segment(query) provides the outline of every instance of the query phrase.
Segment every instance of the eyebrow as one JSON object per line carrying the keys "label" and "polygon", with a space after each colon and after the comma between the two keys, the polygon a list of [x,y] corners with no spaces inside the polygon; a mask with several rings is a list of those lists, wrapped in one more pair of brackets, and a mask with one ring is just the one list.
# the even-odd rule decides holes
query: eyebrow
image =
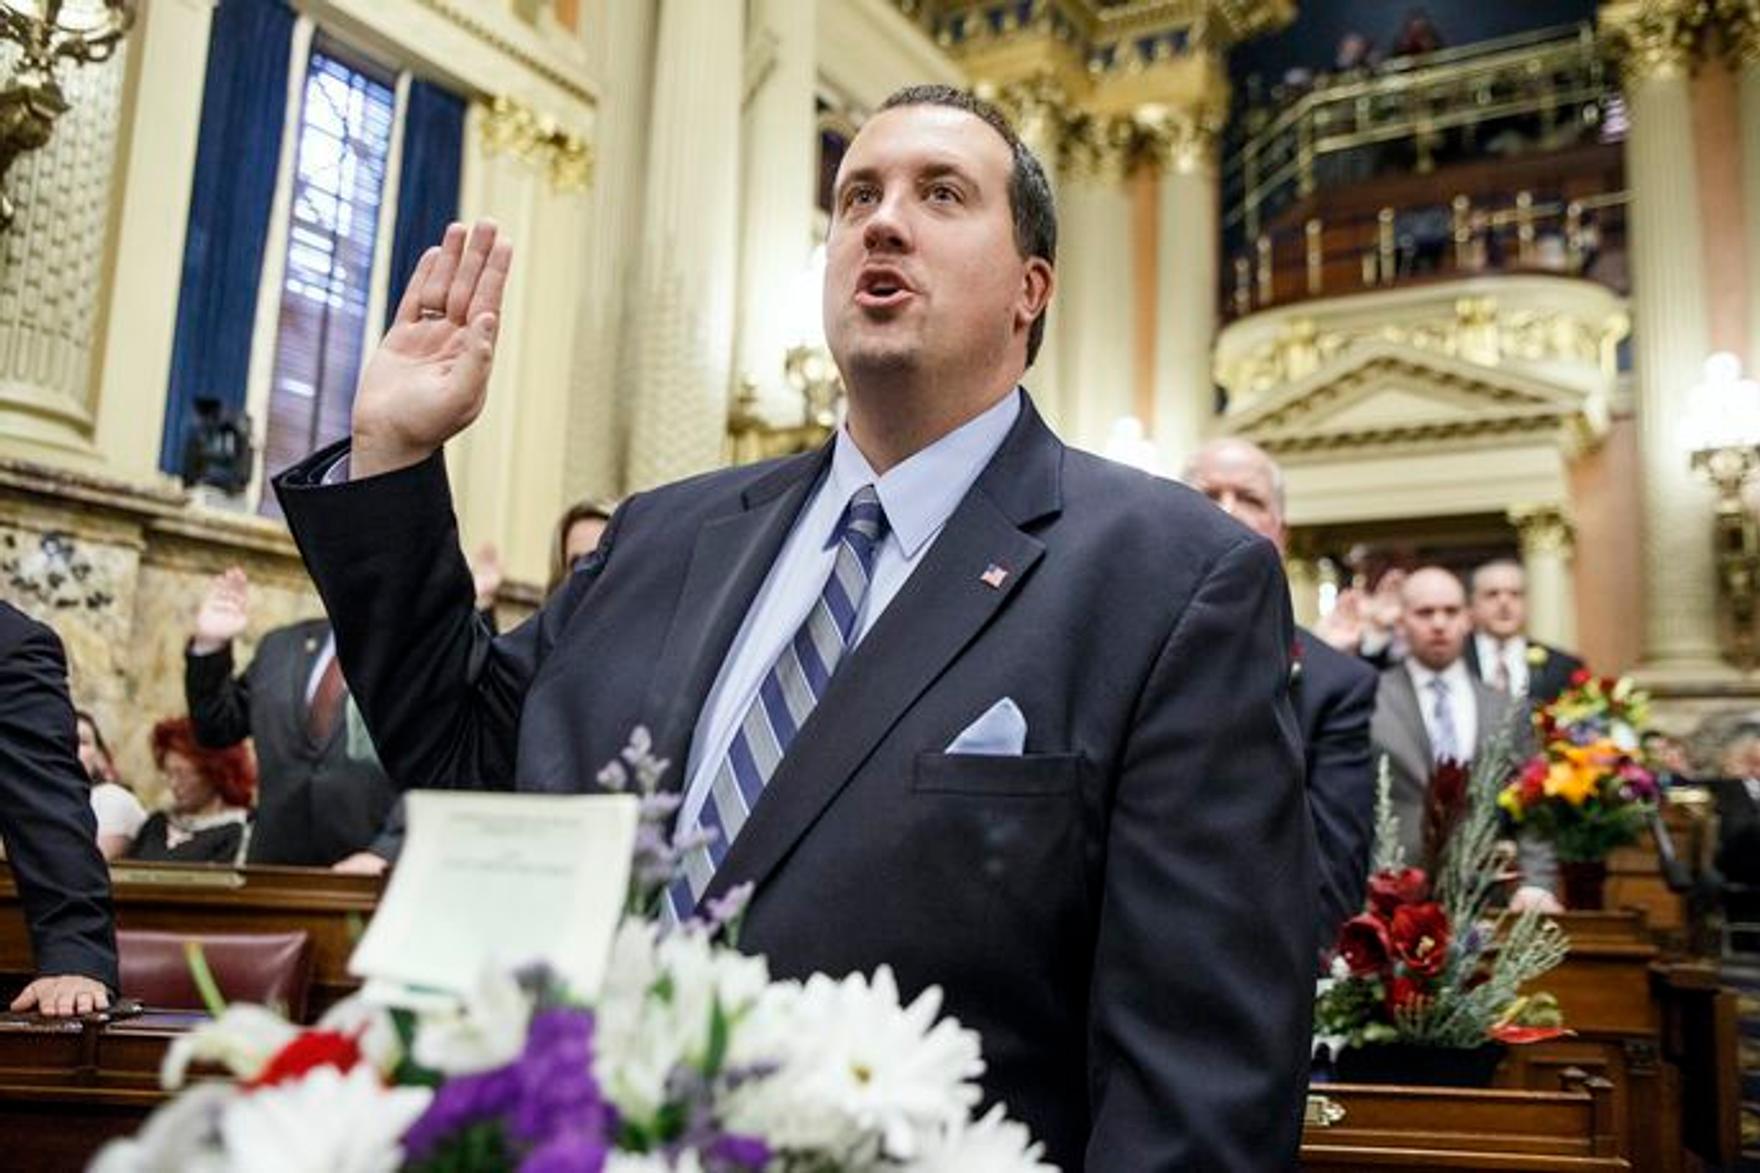
{"label": "eyebrow", "polygon": [[[918,173],[915,181],[919,183],[949,177],[957,178],[968,185],[975,191],[981,193],[981,186],[975,177],[965,168],[954,162],[946,160],[938,160],[925,165]],[[837,184],[835,194],[839,197],[853,184],[864,181],[876,181],[879,177],[879,171],[872,167],[862,167],[847,174]]]}

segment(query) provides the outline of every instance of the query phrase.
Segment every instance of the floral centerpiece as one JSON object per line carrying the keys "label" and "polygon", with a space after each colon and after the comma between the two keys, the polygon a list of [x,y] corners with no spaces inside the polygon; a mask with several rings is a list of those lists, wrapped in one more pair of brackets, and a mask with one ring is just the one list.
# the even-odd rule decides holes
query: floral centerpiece
{"label": "floral centerpiece", "polygon": [[[1007,1120],[1001,1105],[976,1118],[982,1063],[978,1036],[940,1013],[941,994],[933,987],[905,1004],[891,971],[775,982],[762,958],[743,955],[730,946],[747,891],[705,909],[701,917],[668,929],[650,915],[683,856],[701,840],[665,834],[679,798],[656,788],[666,763],[654,760],[641,730],[600,781],[640,791],[643,808],[627,914],[614,939],[604,987],[590,1005],[572,995],[545,966],[484,973],[472,997],[431,1010],[391,1009],[359,995],[338,1005],[315,1027],[302,1029],[262,1006],[221,1007],[197,953],[191,956],[217,1016],[171,1046],[161,1075],[166,1088],[184,1090],[151,1117],[139,1136],[108,1145],[92,1167],[99,1173],[256,1170],[375,1173],[401,1168],[439,1173],[516,1169],[524,1173],[756,1173],[760,1171],[918,1171],[924,1173],[1024,1173],[1048,1169],[1024,1126]],[[192,1063],[222,1067],[227,1077],[184,1084]]]}
{"label": "floral centerpiece", "polygon": [[1640,732],[1646,722],[1648,697],[1627,678],[1605,679],[1580,670],[1572,676],[1570,687],[1551,703],[1537,708],[1532,718],[1540,747],[1502,791],[1497,802],[1513,824],[1551,841],[1560,860],[1567,888],[1565,901],[1572,907],[1600,907],[1600,883],[1606,874],[1603,862],[1610,851],[1635,841],[1660,799],[1660,786],[1641,749]]}
{"label": "floral centerpiece", "polygon": [[1494,800],[1498,785],[1497,754],[1485,754],[1470,776],[1457,768],[1445,769],[1433,783],[1428,822],[1456,813],[1433,854],[1432,869],[1406,866],[1392,812],[1385,764],[1379,782],[1375,857],[1365,910],[1342,925],[1326,976],[1319,981],[1315,1015],[1316,1050],[1324,1046],[1332,1055],[1338,1077],[1367,1082],[1487,1082],[1506,1044],[1529,1043],[1565,1034],[1555,1000],[1548,994],[1523,994],[1524,987],[1563,961],[1569,943],[1555,922],[1532,908],[1515,914],[1491,909],[1492,897],[1503,882]]}

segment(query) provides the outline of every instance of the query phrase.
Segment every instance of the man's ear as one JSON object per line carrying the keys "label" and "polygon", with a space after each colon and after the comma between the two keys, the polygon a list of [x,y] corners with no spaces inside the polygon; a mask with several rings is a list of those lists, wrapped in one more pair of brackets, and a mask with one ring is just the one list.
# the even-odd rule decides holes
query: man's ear
{"label": "man's ear", "polygon": [[1055,289],[1055,273],[1052,265],[1042,257],[1032,257],[1027,259],[1023,273],[1020,296],[1017,306],[1017,318],[1022,329],[1026,329],[1046,310]]}

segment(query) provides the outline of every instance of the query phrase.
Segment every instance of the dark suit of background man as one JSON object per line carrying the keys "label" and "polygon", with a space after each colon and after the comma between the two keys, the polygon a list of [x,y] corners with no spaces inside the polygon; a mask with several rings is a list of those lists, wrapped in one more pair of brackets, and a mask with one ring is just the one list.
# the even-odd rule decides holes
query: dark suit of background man
{"label": "dark suit of background man", "polygon": [[1314,913],[1312,845],[1288,689],[1289,596],[1274,549],[1187,489],[1063,447],[1019,390],[1052,288],[1056,225],[1043,172],[997,114],[955,90],[896,94],[856,135],[838,174],[824,295],[827,336],[848,387],[848,425],[819,453],[718,472],[636,496],[620,508],[601,545],[530,623],[494,641],[475,623],[439,448],[481,409],[510,250],[489,225],[455,226],[422,263],[358,390],[348,471],[339,445],[289,471],[277,490],[335,623],[343,662],[393,776],[452,786],[582,791],[642,723],[685,791],[684,823],[734,829],[724,858],[695,858],[683,906],[755,882],[740,941],[786,976],[893,966],[906,995],[938,982],[951,1012],[984,1036],[987,1090],[1034,1130],[1065,1170],[1268,1170],[1294,1167],[1310,1039]]}
{"label": "dark suit of background man", "polygon": [[401,822],[391,817],[398,795],[380,764],[360,719],[349,715],[348,694],[327,621],[317,618],[268,631],[246,670],[235,677],[231,642],[244,631],[248,620],[248,585],[243,571],[234,568],[215,578],[200,606],[186,654],[186,700],[197,737],[203,744],[223,748],[252,737],[258,761],[258,801],[248,858],[251,863],[327,867],[371,873],[381,871],[400,846]]}
{"label": "dark suit of background man", "polygon": [[[1305,628],[1298,628],[1292,656],[1292,692],[1304,746],[1308,803],[1317,839],[1320,905],[1319,938],[1322,950],[1331,946],[1340,923],[1362,911],[1373,840],[1376,774],[1371,760],[1370,723],[1375,708],[1376,672],[1357,658],[1337,651]],[[1239,438],[1222,438],[1204,445],[1188,464],[1184,479],[1241,522],[1272,541],[1282,552],[1286,540],[1284,479],[1280,467],[1257,445]]]}
{"label": "dark suit of background man", "polygon": [[1464,649],[1467,661],[1474,675],[1507,696],[1525,695],[1532,704],[1546,704],[1556,699],[1569,684],[1572,674],[1584,667],[1582,661],[1570,653],[1526,637],[1527,619],[1526,581],[1523,566],[1511,560],[1501,559],[1480,566],[1471,575],[1470,596],[1475,633]]}
{"label": "dark suit of background man", "polygon": [[18,887],[39,974],[11,1004],[13,1010],[65,1015],[105,1008],[119,983],[108,871],[96,841],[96,828],[89,797],[90,783],[78,760],[75,716],[68,691],[64,652],[54,631],[0,601],[0,833]]}
{"label": "dark suit of background man", "polygon": [[[1471,675],[1462,656],[1469,630],[1465,587],[1450,570],[1427,566],[1411,573],[1403,583],[1402,635],[1411,650],[1404,661],[1381,672],[1372,729],[1375,751],[1389,758],[1392,804],[1408,864],[1419,867],[1424,855],[1423,819],[1435,764],[1444,758],[1464,763],[1482,758],[1510,721],[1511,700]],[[1559,907],[1550,890],[1557,865],[1543,844],[1524,842],[1520,852],[1525,881],[1512,898],[1511,906],[1518,909],[1533,904],[1555,912]]]}

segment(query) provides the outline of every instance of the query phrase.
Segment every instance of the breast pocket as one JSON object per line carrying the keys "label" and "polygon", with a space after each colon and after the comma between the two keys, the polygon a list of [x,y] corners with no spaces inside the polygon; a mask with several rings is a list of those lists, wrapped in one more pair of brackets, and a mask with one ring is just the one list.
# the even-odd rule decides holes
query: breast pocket
{"label": "breast pocket", "polygon": [[914,762],[912,788],[915,792],[999,797],[1016,796],[1024,797],[1068,795],[1075,791],[1079,783],[1083,759],[1079,753],[1008,755],[952,754],[936,751],[919,753]]}

